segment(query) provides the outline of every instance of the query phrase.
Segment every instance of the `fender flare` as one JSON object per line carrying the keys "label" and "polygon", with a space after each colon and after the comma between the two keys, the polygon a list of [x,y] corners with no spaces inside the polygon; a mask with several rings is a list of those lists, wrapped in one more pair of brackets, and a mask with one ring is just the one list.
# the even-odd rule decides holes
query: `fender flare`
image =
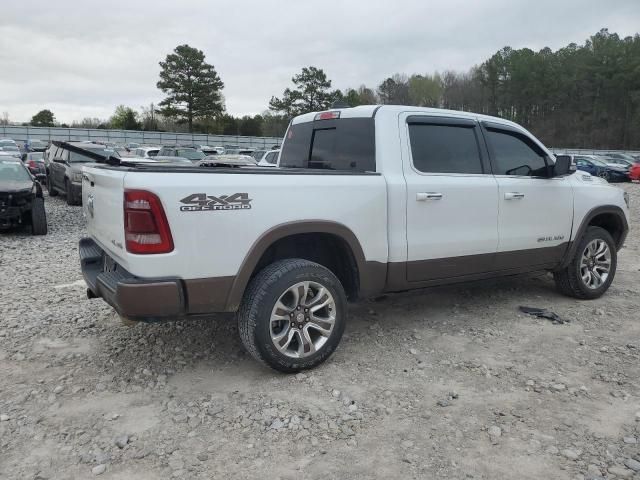
{"label": "fender flare", "polygon": [[383,291],[386,278],[386,263],[367,261],[360,243],[355,234],[346,226],[337,222],[321,220],[304,220],[284,223],[274,226],[262,234],[253,244],[245,257],[233,282],[227,300],[227,311],[235,311],[239,307],[246,288],[253,273],[260,260],[269,247],[279,240],[293,235],[314,233],[335,235],[346,243],[351,250],[358,269],[361,295],[372,295]]}
{"label": "fender flare", "polygon": [[565,268],[568,266],[575,254],[580,240],[586,231],[592,220],[596,217],[603,214],[608,214],[616,216],[622,224],[622,230],[620,238],[617,243],[616,248],[619,250],[623,245],[629,230],[627,219],[621,207],[614,205],[603,205],[592,209],[587,212],[578,228],[574,237],[566,252],[565,257],[562,262],[560,268]]}

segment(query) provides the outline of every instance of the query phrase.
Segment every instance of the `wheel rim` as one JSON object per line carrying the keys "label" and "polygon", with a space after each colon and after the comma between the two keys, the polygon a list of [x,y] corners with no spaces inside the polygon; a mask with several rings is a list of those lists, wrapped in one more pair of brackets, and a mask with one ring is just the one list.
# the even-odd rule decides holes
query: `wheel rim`
{"label": "wheel rim", "polygon": [[581,257],[580,268],[580,272],[584,285],[591,289],[598,289],[606,282],[609,276],[611,267],[611,251],[607,243],[601,239],[595,239],[588,243],[583,252]]}
{"label": "wheel rim", "polygon": [[604,179],[608,179],[608,172],[604,171],[600,171],[598,175],[599,177]]}
{"label": "wheel rim", "polygon": [[278,299],[272,311],[270,319],[270,334],[272,342],[279,352],[290,358],[302,358],[310,356],[321,350],[328,340],[334,329],[336,317],[336,306],[334,298],[328,289],[319,283],[312,281],[306,281],[297,283],[288,288]]}

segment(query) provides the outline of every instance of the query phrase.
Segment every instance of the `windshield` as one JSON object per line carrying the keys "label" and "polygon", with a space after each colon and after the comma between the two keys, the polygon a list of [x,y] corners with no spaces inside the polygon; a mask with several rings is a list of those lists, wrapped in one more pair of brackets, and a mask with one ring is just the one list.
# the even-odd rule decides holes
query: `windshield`
{"label": "windshield", "polygon": [[43,158],[44,154],[40,152],[36,153],[32,153],[29,155],[29,159],[34,160],[43,160]]}
{"label": "windshield", "polygon": [[177,152],[177,156],[183,157],[188,159],[191,160],[200,160],[204,158],[205,154],[199,151],[194,150],[190,149],[178,149]]}
{"label": "windshield", "polygon": [[603,161],[595,158],[591,158],[590,161],[594,164],[600,166],[605,167],[608,165]]}
{"label": "windshield", "polygon": [[267,151],[263,150],[256,150],[258,151],[254,151],[251,155],[254,159],[259,160],[260,160],[265,153]]}
{"label": "windshield", "polygon": [[31,179],[30,175],[26,169],[24,168],[22,164],[14,161],[0,160],[0,180],[19,181],[27,181]]}
{"label": "windshield", "polygon": [[37,140],[31,140],[29,144],[31,148],[44,148],[47,146],[44,142]]}
{"label": "windshield", "polygon": [[[91,152],[105,157],[113,156],[118,157],[120,156],[116,151],[102,147],[100,148],[87,148],[85,149]],[[70,152],[70,163],[85,163],[96,162],[92,158],[78,153]]]}
{"label": "windshield", "polygon": [[2,147],[4,151],[19,151],[18,147],[17,147],[13,145],[5,145]]}

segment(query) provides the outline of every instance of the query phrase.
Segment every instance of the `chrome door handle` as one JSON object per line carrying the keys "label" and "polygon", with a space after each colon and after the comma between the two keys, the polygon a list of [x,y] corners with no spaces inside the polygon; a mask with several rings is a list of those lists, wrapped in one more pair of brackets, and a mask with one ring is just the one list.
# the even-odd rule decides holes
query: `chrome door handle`
{"label": "chrome door handle", "polygon": [[443,196],[443,194],[442,193],[430,192],[420,192],[416,194],[416,200],[419,201],[437,200],[441,200]]}
{"label": "chrome door handle", "polygon": [[523,199],[526,196],[522,193],[518,192],[506,192],[504,195],[505,200]]}

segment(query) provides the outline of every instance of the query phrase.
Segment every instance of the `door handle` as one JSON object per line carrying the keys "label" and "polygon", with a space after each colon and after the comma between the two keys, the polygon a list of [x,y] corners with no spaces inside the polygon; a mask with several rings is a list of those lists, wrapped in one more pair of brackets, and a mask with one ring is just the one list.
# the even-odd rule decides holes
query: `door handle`
{"label": "door handle", "polygon": [[443,194],[442,193],[430,192],[418,192],[416,195],[416,200],[419,201],[437,200],[441,200],[443,198]]}
{"label": "door handle", "polygon": [[526,196],[522,193],[518,192],[506,192],[504,195],[505,200],[523,199]]}

